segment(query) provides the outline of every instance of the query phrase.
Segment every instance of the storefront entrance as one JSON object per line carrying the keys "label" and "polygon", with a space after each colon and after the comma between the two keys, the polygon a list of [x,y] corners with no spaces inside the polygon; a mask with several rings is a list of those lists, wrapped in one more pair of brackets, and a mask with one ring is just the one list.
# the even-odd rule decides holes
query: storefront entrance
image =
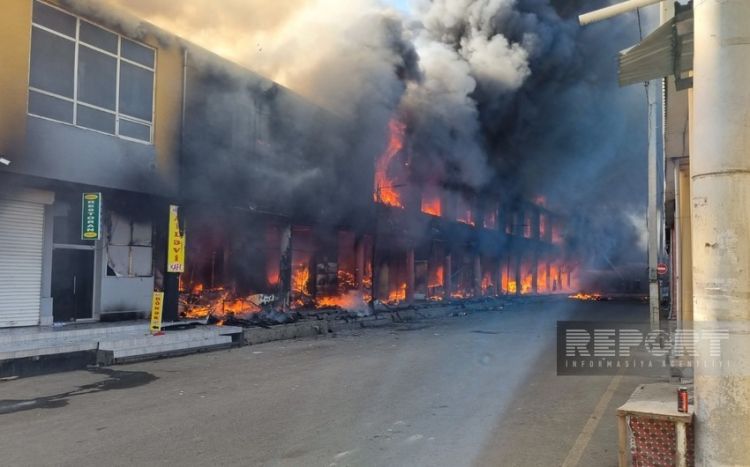
{"label": "storefront entrance", "polygon": [[83,247],[74,248],[56,247],[53,253],[52,282],[53,314],[54,322],[66,322],[93,319],[93,288],[94,250]]}

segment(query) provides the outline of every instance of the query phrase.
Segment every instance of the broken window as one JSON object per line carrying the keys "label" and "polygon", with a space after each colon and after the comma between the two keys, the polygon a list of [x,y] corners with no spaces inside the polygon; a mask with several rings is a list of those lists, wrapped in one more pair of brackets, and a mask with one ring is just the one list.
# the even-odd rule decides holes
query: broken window
{"label": "broken window", "polygon": [[107,275],[117,277],[153,277],[152,244],[152,226],[150,222],[144,221],[134,221],[114,212],[109,215],[109,223],[107,249]]}

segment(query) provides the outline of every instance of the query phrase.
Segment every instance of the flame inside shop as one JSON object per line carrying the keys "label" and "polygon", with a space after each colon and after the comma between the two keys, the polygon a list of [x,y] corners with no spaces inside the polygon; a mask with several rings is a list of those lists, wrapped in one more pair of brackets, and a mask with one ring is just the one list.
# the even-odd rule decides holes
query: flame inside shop
{"label": "flame inside shop", "polygon": [[324,226],[313,222],[291,222],[289,218],[237,209],[228,211],[218,223],[216,211],[196,206],[187,210],[189,237],[185,272],[180,279],[180,313],[184,318],[197,319],[211,318],[218,322],[247,319],[269,307],[276,310],[301,312],[339,309],[362,314],[369,313],[372,307],[509,295],[570,294],[578,292],[578,268],[567,258],[561,231],[564,218],[544,208],[544,202],[509,202],[502,197],[476,193],[442,183],[437,176],[426,182],[415,181],[410,172],[406,125],[394,120],[389,124],[386,148],[374,164],[373,191],[374,211],[371,229]]}

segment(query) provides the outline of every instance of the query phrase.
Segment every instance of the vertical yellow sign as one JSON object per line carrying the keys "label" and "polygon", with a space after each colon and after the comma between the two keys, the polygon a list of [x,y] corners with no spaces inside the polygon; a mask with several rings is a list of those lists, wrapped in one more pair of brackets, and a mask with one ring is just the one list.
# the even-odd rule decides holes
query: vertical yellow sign
{"label": "vertical yellow sign", "polygon": [[150,329],[151,333],[157,333],[161,332],[162,322],[162,316],[164,296],[164,292],[154,292],[152,298],[152,305],[150,325]]}
{"label": "vertical yellow sign", "polygon": [[172,273],[180,273],[184,272],[185,266],[185,235],[180,231],[179,218],[179,207],[171,204],[170,208],[169,219],[168,242],[167,253],[168,257],[167,268],[167,272]]}

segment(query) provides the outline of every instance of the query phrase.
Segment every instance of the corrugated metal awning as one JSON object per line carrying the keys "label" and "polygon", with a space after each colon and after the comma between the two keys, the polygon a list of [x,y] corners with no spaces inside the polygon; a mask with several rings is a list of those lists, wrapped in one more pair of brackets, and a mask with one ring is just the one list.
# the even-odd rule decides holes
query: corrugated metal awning
{"label": "corrugated metal awning", "polygon": [[620,53],[619,58],[619,79],[620,87],[661,78],[675,74],[678,89],[682,89],[692,86],[692,80],[690,76],[693,66],[693,9],[689,6],[680,8],[675,17],[661,26],[635,46]]}

